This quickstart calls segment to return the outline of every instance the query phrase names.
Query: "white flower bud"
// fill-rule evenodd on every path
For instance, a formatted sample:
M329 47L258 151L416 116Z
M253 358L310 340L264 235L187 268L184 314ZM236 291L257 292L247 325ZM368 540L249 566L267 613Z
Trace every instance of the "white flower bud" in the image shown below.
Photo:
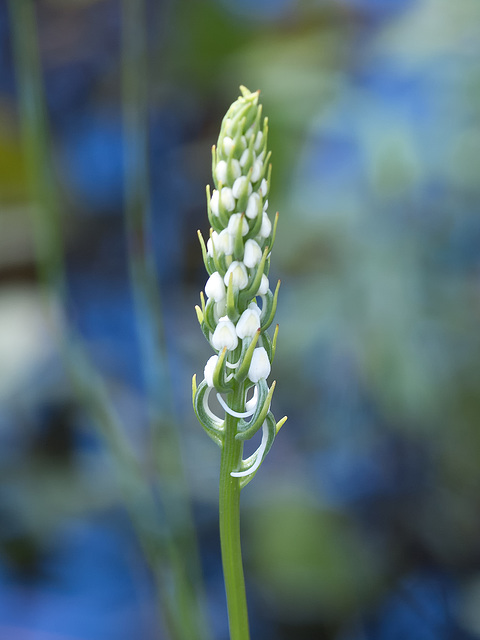
M218 253L218 242L219 234L215 231L213 231L210 238L208 239L207 244L207 254L211 257L213 257L213 247L215 247L215 249Z
M221 195L220 196L222 204L227 211L232 211L235 207L235 200L232 191L229 187L223 187L221 191Z
M242 223L242 236L246 235L249 230L249 226L247 221L244 216L240 213L236 213L231 216L229 220L227 229L232 239L236 236L240 223Z
M268 199L266 199L263 206L263 211L266 212L268 208L268 203L269 205Z
M236 179L233 185L232 189L232 193L235 198L239 198L244 192L246 188L249 194L253 191L251 183L248 180L246 176L241 176Z
M263 212L262 224L260 229L259 234L261 237L265 238L269 237L270 234L272 229L272 225L267 213Z
M228 351L236 348L238 344L238 339L236 334L235 327L228 317L229 316L225 316L221 318L211 338L211 343L214 348L219 351L226 347Z
M253 219L258 215L262 208L261 201L259 194L255 192L250 195L248 201L245 213L248 218Z
M251 302L247 308L253 311L257 314L260 319L261 315L261 310L255 302Z
M233 149L234 143L232 138L228 136L225 136L223 140L223 150L226 155L230 155Z
M255 152L256 150L257 152L260 148L262 144L263 140L263 133L262 131L258 131L254 145Z
M262 173L263 169L263 163L261 159L256 159L254 163L253 162L253 167L251 177L252 184L258 181Z
M211 211L213 215L218 216L219 214L219 192L215 189L212 194L210 204Z
M227 180L227 165L226 161L222 160L216 164L215 169L215 176L218 183L226 184Z
M214 355L209 358L204 368L204 377L209 387L214 387L213 381L213 377L214 371L218 362L218 355Z
M260 379L267 378L271 370L271 365L266 351L264 347L255 348L253 354L248 374L248 378L254 383L257 383Z
M260 192L263 197L264 197L267 195L268 191L268 184L266 178L262 179L260 187Z
M232 255L234 246L234 241L233 237L229 234L227 229L223 229L218 236L218 242L215 243L215 246L218 252L227 255Z
M230 137L233 132L233 122L231 118L226 118L224 122L225 133L226 132Z
M245 288L248 284L248 276L245 265L241 262L233 261L229 267L225 275L224 280L225 285L228 286L231 274L233 274L232 284L234 288L240 290Z
M245 166L249 158L249 153L250 153L248 149L245 149L241 156L240 161L239 163L242 168Z
M217 302L218 302L224 299L226 295L226 291L224 282L222 276L218 272L214 272L209 278L206 283L205 288L205 293L208 298L212 298Z
M242 339L247 337L252 338L260 327L260 315L248 307L242 314L236 325L236 332L238 337Z
M241 175L241 169L239 161L237 159L233 159L232 161L231 159L231 169L235 180L236 179Z
M256 266L260 261L262 257L262 252L260 247L256 241L252 239L248 239L245 244L244 258L243 261L248 268L252 268Z
M264 295L268 292L269 288L269 281L266 275L264 274L263 273L261 280L260 286L258 290L257 295Z

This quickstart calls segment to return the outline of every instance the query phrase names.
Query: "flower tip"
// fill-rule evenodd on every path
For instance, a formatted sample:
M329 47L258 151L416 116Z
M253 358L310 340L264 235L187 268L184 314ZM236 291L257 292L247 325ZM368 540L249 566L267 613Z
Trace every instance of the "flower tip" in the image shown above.
M194 374L192 378L192 396L194 400L196 393L197 389L196 378L196 374Z
M288 419L287 416L284 416L276 425L276 434L278 434L278 433L287 420Z

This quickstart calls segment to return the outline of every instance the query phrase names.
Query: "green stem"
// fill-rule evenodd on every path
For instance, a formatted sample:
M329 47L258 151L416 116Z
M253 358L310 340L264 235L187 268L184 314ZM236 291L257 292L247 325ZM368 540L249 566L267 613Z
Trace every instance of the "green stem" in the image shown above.
M225 424L225 436L221 459L220 476L219 509L221 551L228 611L230 634L230 640L250 640L244 576L241 553L240 532L240 484L239 479L230 475L231 471L239 468L243 451L243 443L235 439L238 419L227 414ZM232 409L238 411L243 410L244 398L244 390L242 384L234 392Z
M181 453L179 430L173 415L172 388L167 364L165 336L162 320L162 303L152 247L148 150L148 117L149 59L147 45L147 8L145 0L122 0L122 103L125 152L125 219L130 277L137 320L147 394L149 425L152 439L151 448L159 501L166 520L165 528L168 532L168 558L173 594L168 604L170 611L170 632L183 640L206 640L210 635L203 606L204 598L200 563L190 504L190 498Z

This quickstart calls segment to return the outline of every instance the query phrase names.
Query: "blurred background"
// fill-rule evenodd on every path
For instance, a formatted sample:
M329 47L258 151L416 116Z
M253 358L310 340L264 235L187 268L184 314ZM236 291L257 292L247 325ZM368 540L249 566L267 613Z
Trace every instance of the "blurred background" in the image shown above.
M273 376L278 381L273 408L277 417L290 416L258 476L242 493L243 546L253 638L284 640L458 640L480 638L480 4L475 0L103 0L0 0L0 640L117 640L169 638L164 617L157 621L155 587L144 553L173 513L173 538L184 541L191 503L204 584L196 601L207 617L211 640L228 639L217 527L218 450L196 422L190 402L191 375L200 374L210 353L193 311L206 278L195 231L208 232L204 186L212 180L210 151L226 109L237 96L239 83L259 90L269 122L273 165L270 211L281 212L270 277L283 280L277 314L280 331ZM160 507L151 525L149 506L141 509L129 454L138 462ZM72 335L81 355L68 356ZM149 211L146 228L139 211Z

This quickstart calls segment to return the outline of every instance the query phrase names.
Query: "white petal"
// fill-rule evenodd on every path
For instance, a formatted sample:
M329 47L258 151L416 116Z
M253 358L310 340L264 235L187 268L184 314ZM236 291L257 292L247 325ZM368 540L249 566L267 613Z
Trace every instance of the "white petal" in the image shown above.
M272 225L267 213L265 212L263 213L262 224L259 233L261 237L265 238L269 237L272 229Z
M264 197L267 195L268 191L268 184L266 179L264 178L261 183L260 188L260 192L263 197Z
M223 187L221 191L221 201L223 205L227 211L232 211L235 207L235 200L232 191L229 187Z
M245 247L243 263L249 268L254 268L261 260L262 256L262 252L260 247L256 241L252 239L246 240Z
M248 187L249 182L247 178L248 177L242 176L238 178L237 178L234 183L232 189L232 193L235 198L239 198L244 192Z
M248 284L248 276L245 265L241 262L233 261L229 267L225 275L224 280L225 285L228 286L231 274L233 274L232 284L235 289L244 289Z
M264 295L268 292L269 288L269 281L267 277L263 273L259 289L258 290L257 295Z
M208 387L214 387L213 380L213 374L218 361L218 355L214 355L209 358L206 364L204 370L204 377L207 383Z
M263 133L262 131L258 131L254 145L255 152L256 150L257 152L260 148L262 144L263 140Z
M215 168L215 176L218 183L226 184L227 180L227 164L224 160L220 160L217 164Z
M207 252L210 257L213 257L213 247L215 247L215 250L218 251L218 245L217 245L219 234L215 231L213 231L210 238L208 239L207 244Z
M263 171L263 162L259 159L257 159L253 164L253 168L251 178L252 183L254 183L258 181Z
M257 193L252 193L249 197L245 213L248 218L253 219L258 215L262 208L260 195Z
M249 226L247 221L244 216L240 213L236 213L231 216L229 220L227 230L233 240L237 234L240 223L242 223L242 236L246 235L249 230Z
M248 149L245 149L240 159L240 166L243 167L245 166L249 158L249 153L250 153Z
M228 318L220 320L212 336L210 341L213 347L219 351L226 347L228 351L235 349L238 344L238 340L233 323Z
M219 216L219 192L216 190L214 190L211 197L210 205L211 211L215 216Z
M249 309L255 312L258 316L260 319L261 314L261 310L255 302L253 302L249 304L248 309Z
M225 136L223 140L223 148L224 152L226 155L230 155L234 145L233 139L229 136Z
M253 309L247 308L242 314L237 322L236 327L236 333L239 338L244 339L247 337L252 338L260 327L260 316Z
M208 298L213 298L217 302L218 302L224 299L226 295L226 291L224 282L222 276L218 272L214 272L209 278L206 283L205 288L205 292Z
M232 161L231 159L231 168L234 178L237 179L241 174L241 169L239 161L237 159L233 159Z
M215 246L218 250L218 251L227 255L231 255L233 252L234 240L229 233L227 229L223 229L218 236L218 240Z
M271 367L267 352L264 347L254 348L254 350L248 374L248 378L254 383L257 383L260 379L267 378L271 371Z

